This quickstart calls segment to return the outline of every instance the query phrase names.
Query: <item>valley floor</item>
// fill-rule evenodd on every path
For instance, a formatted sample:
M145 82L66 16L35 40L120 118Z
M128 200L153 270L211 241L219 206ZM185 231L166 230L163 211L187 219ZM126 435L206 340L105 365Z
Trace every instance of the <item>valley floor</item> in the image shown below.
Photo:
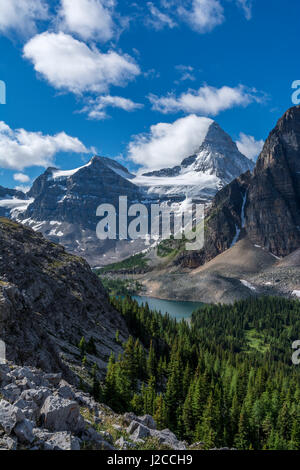
M279 259L264 250L260 247L252 244L248 239L244 238L231 248L204 265L194 270L183 269L173 264L169 257L160 258L154 253L155 249L149 251L146 256L149 268L145 273L135 274L129 271L122 273L117 271L109 273L112 277L120 279L127 278L133 279L143 286L143 295L160 299L209 303L228 303L256 296L273 295L291 298L297 296L297 292L300 291L300 249L283 259Z

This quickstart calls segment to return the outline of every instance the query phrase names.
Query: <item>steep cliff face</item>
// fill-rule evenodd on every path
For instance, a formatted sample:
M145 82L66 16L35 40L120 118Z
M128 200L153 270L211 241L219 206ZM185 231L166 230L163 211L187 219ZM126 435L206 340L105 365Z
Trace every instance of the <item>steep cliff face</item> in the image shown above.
M246 234L252 243L258 245L275 256L283 257L300 248L300 105L287 111L270 134L259 157L253 173L247 172L217 193L207 214L205 221L205 248L199 252L184 253L177 259L177 263L184 267L194 268L203 264L233 246L241 238Z
M251 173L247 172L239 178L235 180L217 193L209 209L205 219L205 245L202 251L196 252L185 252L176 260L176 264L180 264L181 266L193 269L211 260L231 247L236 243L245 230L245 209L249 184L251 177Z
M0 219L0 338L5 341L7 348L7 358L19 365L33 365L49 371L63 371L66 378L74 378L74 372L80 365L81 360L78 348L78 343L83 335L88 341L92 336L95 340L97 352L87 360L98 363L100 374L105 371L106 363L112 350L119 352L120 348L115 341L115 335L117 328L126 339L127 333L126 326L121 316L110 306L109 301L100 281L92 272L85 260L67 254L63 247L47 241L39 234L26 227L5 219Z
M278 256L285 256L300 247L300 106L289 109L278 122L274 130L270 133L263 150L258 160L249 189L248 200L246 208L246 230L251 240Z

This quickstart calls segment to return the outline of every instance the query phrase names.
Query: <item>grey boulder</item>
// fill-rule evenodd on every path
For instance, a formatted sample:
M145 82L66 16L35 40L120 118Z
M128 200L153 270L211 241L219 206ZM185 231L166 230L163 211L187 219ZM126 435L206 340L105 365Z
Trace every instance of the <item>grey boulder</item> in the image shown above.
M78 433L84 430L84 420L80 413L80 409L78 403L76 402L64 399L58 396L49 396L45 401L40 413L43 421L44 427L50 430L55 432L64 431L68 431Z
M142 424L150 429L155 430L157 429L157 426L155 421L152 416L148 415L143 415L145 416L138 417L138 421Z
M28 420L35 421L39 418L39 408L35 402L33 401L26 401L22 399L18 399L14 404L17 408L21 409L24 415Z
M26 419L19 423L18 423L14 429L14 432L20 442L24 444L30 443L31 444L34 440L33 430L34 428L34 423Z
M80 440L76 437L72 436L71 433L65 432L59 432L55 433L49 438L44 442L44 450L48 450L73 451L79 451L80 449Z
M159 443L159 444L163 444L169 446L171 449L176 450L186 450L186 445L184 442L178 441L178 440L174 433L172 433L169 429L165 429L161 431L159 431L151 430L151 436L157 439Z
M150 434L150 429L145 426L141 424L139 424L137 428L135 430L131 435L131 439L135 442L140 442L141 439L147 438Z
M0 428L2 428L5 432L5 433L9 435L13 430L18 423L24 420L25 416L24 415L20 409L12 405L8 402L4 400L0 400Z

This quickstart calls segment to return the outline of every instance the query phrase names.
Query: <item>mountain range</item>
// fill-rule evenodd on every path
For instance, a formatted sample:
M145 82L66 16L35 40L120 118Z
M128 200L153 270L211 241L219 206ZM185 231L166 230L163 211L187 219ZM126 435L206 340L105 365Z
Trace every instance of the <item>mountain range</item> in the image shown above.
M96 226L100 219L96 217L97 206L107 203L112 204L117 208L120 196L127 196L129 204L140 202L145 204L158 203L175 203L180 204L187 199L197 202L210 202L215 194L243 172L253 169L254 163L241 154L232 139L215 122L208 120L207 132L194 155L185 158L179 166L154 172L135 175L129 172L127 168L112 159L95 156L86 164L78 168L64 171L56 168L49 168L35 180L28 194L10 189L0 188L0 215L9 217L44 234L49 240L63 244L69 252L85 257L93 267L117 261L147 248L144 239L137 240L133 243L129 240L116 241L110 240L100 241L96 236Z

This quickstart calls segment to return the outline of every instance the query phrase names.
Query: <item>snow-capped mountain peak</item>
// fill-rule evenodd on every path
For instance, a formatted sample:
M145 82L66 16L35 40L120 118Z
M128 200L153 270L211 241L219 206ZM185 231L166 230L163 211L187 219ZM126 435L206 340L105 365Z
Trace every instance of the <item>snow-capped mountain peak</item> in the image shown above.
M254 163L238 151L237 146L230 137L216 122L212 122L209 126L205 137L201 144L194 154L184 159L181 164L171 168L165 168L140 175L133 181L136 184L146 187L149 194L154 194L160 197L186 197L187 194L195 199L208 200L212 198L217 191L243 173L254 168Z

